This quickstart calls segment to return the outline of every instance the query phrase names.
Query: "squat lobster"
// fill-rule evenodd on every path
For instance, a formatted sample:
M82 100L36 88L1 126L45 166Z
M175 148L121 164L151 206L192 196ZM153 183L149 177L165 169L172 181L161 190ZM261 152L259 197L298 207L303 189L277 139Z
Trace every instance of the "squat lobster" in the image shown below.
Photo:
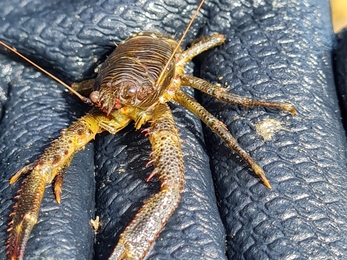
M180 139L170 110L166 102L173 101L183 106L197 116L243 158L265 185L270 188L270 184L261 168L237 143L224 124L213 116L190 96L180 90L181 86L190 86L225 102L246 106L262 106L280 109L295 114L295 108L290 104L254 100L229 93L221 87L184 73L184 66L193 58L204 51L222 44L226 40L222 34L216 34L202 39L185 51L180 47L181 42L159 33L141 32L120 43L114 52L109 56L101 67L97 78L73 84L74 91L88 91L91 95L83 100L94 105L90 112L75 122L50 146L38 160L19 171L9 181L14 182L23 174L31 172L22 188L12 216L7 252L10 259L23 259L25 247L31 231L37 221L41 202L46 185L55 180L54 189L56 198L59 203L62 183L62 177L74 154L95 138L96 134L106 131L114 135L134 120L136 130L147 122L151 122L148 132L153 151L152 156L154 170L150 177L155 176L160 180L161 186L160 191L145 202L143 206L123 232L110 258L115 259L142 259L146 254L164 226L178 205L184 184L184 166Z

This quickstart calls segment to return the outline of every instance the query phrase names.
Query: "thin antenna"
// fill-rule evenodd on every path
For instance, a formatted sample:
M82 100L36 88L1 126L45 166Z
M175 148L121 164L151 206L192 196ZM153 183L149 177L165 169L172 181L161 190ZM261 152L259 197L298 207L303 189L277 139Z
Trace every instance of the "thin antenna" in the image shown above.
M46 70L41 67L26 57L20 53L14 48L11 47L4 43L5 42L0 41L0 45L1 45L8 49L32 65L39 70L53 79L59 83L70 91L83 101L85 103L90 105L92 103L89 98L87 98L81 95L71 87L53 75Z
M171 62L175 55L177 51L180 47L184 38L189 30L192 24L199 12L204 2L204 0L202 0L196 10L190 21L185 30L182 36L178 42L178 43L169 59L168 60L157 80L156 84L158 84L162 78L165 72L168 67L170 62Z
M90 99L81 95L76 91L64 82L59 79L26 57L20 53L14 48L11 47L4 43L5 42L0 41L0 45L1 45L8 49L12 52L16 54L23 59L35 67L39 70L53 79L69 90L71 92L77 96L79 98L85 103L90 105L94 105L93 104ZM183 40L190 28L192 24L199 12L204 2L204 0L202 0L196 10L185 30L183 34L169 59L168 60L157 80L156 84L158 84L162 78L164 74L170 63L174 57L178 49L181 45Z

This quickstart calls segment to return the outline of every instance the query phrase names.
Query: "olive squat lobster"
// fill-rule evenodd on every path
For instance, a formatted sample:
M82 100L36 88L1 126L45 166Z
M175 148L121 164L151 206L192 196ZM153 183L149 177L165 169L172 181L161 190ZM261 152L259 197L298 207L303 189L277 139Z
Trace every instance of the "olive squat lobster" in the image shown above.
M148 32L140 32L121 42L101 66L97 78L73 84L73 89L78 92L90 92L89 98L84 100L93 103L94 107L88 113L62 132L60 137L47 148L39 159L20 170L10 180L11 184L24 174L30 173L23 185L11 216L7 253L9 259L23 259L26 245L32 230L38 219L40 206L46 185L54 182L54 193L59 204L64 172L69 165L75 153L84 148L86 144L95 138L96 134L106 131L114 135L134 120L136 129L140 129L145 123L151 122L147 132L153 150L151 154L154 170L148 178L157 177L161 184L159 192L147 200L131 222L122 233L110 259L142 259L150 249L155 240L178 205L184 184L184 166L180 138L167 102L176 102L197 116L232 149L236 151L254 171L266 187L271 188L262 168L240 147L225 125L211 114L190 96L181 90L181 86L189 86L214 97L219 100L233 104L245 106L260 106L274 108L290 112L292 114L296 113L294 106L290 104L255 100L230 93L217 84L212 84L202 79L185 74L184 67L192 58L205 51L222 44L225 40L225 36L217 33L201 39L186 50L181 49L181 43L163 34Z

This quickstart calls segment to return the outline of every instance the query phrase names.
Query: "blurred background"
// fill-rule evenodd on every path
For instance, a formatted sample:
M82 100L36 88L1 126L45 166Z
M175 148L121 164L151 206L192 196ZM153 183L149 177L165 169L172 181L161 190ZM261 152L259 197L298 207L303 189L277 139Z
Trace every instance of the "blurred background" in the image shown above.
M339 31L345 27L347 27L347 0L331 0L332 18L334 30L335 33L339 32Z

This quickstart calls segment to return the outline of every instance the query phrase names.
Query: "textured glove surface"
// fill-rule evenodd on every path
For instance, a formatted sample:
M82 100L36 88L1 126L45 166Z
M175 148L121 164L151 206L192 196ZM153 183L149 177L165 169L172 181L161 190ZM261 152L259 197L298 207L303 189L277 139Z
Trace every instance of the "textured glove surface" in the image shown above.
M208 129L204 138L199 120L176 104L171 105L182 138L186 170L186 183L181 203L150 251L148 259L275 259L319 257L339 259L347 254L345 249L347 229L346 212L347 199L344 189L346 164L344 133L340 121L332 73L331 54L334 40L330 23L329 4L324 0L301 3L282 1L269 2L208 1L185 40L185 45L193 40L198 34L209 35L215 32L226 34L227 40L224 45L205 54L194 62L202 78L228 86L232 92L260 99L292 102L299 112L295 117L277 110L258 108L247 109L222 103L205 96L197 96L206 108L225 123L240 143L264 169L273 187L271 191L265 188L242 161L214 135ZM153 169L145 166L150 159L150 144L140 131L136 132L131 125L115 136L103 134L76 155L65 175L61 205L55 202L51 187L47 187L38 222L27 245L26 255L27 259L107 259L120 233L129 222L145 200L158 189L158 182L154 179L149 182L144 181ZM0 23L1 38L68 83L92 77L97 61L102 61L114 48L116 43L139 31L161 31L179 38L197 5L179 0L166 4L161 1L119 2L105 1L35 1L5 1ZM89 109L78 100L68 94L57 84L8 52L1 51L0 81L1 121L0 131L1 187L0 257L5 258L6 229L15 196L21 185L21 180L12 186L8 184L9 177L26 164L35 160L61 131ZM278 128L270 139L264 139L255 131L264 122L277 122ZM95 238L88 221L99 215L103 225Z

